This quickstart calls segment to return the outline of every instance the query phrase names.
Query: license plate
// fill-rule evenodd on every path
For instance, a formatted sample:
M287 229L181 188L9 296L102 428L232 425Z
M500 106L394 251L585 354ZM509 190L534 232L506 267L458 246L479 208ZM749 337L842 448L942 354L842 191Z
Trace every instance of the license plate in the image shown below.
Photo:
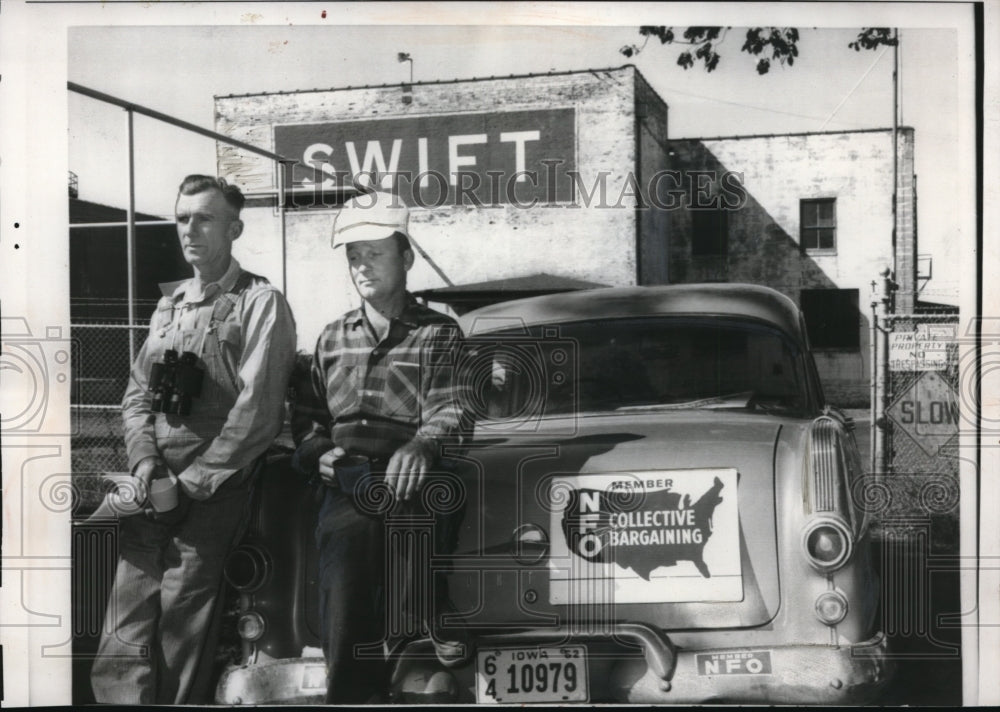
M523 703L588 701L586 646L499 648L479 651L477 659L477 703Z

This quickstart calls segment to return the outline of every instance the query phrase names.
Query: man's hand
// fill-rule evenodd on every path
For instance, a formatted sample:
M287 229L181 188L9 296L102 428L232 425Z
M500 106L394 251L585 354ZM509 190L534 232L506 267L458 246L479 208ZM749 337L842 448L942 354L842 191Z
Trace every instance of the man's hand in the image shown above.
M395 452L390 460L386 470L385 480L390 489L395 491L397 499L408 500L419 492L423 485L427 472L433 465L436 453L436 444L431 441L414 438Z
M325 485L335 487L339 486L336 480L333 463L347 454L343 448L337 446L332 449L327 451L319 457L318 466L318 470L321 480Z
M160 477L164 477L169 475L164 461L159 456L149 456L140 461L133 472L133 477L138 481L137 486L139 490L138 494L142 496L143 501L148 500L149 493L152 480Z
M178 505L169 510L159 512L149 506L144 510L144 514L148 517L162 524L170 526L178 524L185 519L190 509L192 503L192 499L186 495L182 489L178 487Z

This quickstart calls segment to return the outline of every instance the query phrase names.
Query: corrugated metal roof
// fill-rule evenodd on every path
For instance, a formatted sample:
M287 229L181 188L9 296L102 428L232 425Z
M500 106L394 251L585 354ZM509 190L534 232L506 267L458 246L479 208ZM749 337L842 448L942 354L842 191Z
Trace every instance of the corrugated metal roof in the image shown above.
M112 222L123 222L127 220L127 213L125 209L109 206L77 198L69 198L69 224L103 223ZM160 221L172 219L146 213L136 212L135 217L136 221Z

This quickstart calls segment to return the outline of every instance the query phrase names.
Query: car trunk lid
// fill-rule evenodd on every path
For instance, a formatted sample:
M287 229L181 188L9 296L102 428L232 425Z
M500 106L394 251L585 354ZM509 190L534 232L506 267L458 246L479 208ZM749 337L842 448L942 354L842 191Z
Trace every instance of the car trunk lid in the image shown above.
M449 594L474 625L491 626L566 624L568 619L595 625L617 621L645 622L663 628L743 627L764 624L776 614L779 605L775 524L775 450L782 419L722 411L598 415L540 422L532 436L479 438L468 453L470 467L464 479L469 502L461 530Z

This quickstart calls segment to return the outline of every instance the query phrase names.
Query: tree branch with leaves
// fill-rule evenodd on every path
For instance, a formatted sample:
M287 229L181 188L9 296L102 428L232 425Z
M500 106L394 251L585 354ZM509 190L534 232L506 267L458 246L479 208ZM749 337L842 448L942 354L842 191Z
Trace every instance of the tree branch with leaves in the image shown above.
M651 38L659 39L661 44L687 45L693 49L684 49L678 56L677 64L685 69L690 69L700 60L708 72L715 70L722 59L716 48L722 44L731 27L686 27L678 36L673 27L661 26L640 26L639 33L644 39L642 45L630 44L619 49L622 54L630 58L639 54L646 46ZM756 68L758 74L763 75L769 72L773 62L791 67L799 53L798 44L800 37L798 29L790 27L754 27L748 29L741 51L758 58ZM895 46L899 42L891 28L863 28L855 40L847 45L856 51L874 49L880 46Z

